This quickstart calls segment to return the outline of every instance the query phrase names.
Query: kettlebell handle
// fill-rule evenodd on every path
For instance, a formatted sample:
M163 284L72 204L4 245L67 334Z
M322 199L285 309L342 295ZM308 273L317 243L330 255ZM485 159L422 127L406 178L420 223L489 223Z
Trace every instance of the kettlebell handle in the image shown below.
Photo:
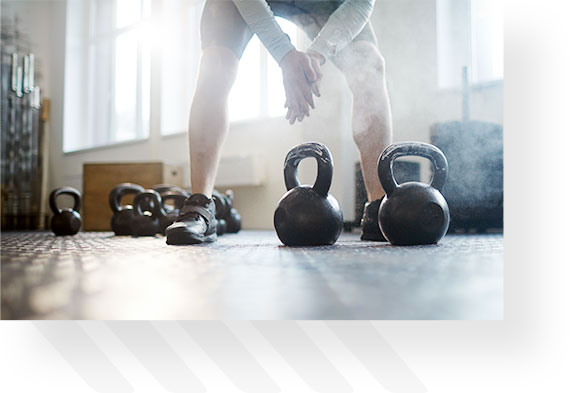
M314 157L317 161L318 170L316 180L312 188L319 195L326 197L331 186L333 171L333 163L331 153L325 145L317 142L308 142L296 146L290 150L286 157L284 165L284 172L285 184L288 191L300 185L298 178L298 166L301 160L311 157Z
M169 192L175 192L175 193L189 197L189 195L187 191L178 186L169 184L156 184L150 188L156 191L162 196L164 193Z
M158 218L166 216L166 212L163 207L162 199L159 193L152 189L148 189L136 195L133 201L133 207L135 215L143 216L142 202L146 199L150 199L151 203L151 211L153 218Z
M54 214L61 214L63 210L59 208L57 204L57 197L61 195L70 195L74 198L74 202L73 211L79 212L81 205L81 193L76 189L72 187L62 187L53 190L50 194L49 199L50 208Z
M121 200L125 195L130 194L138 194L144 191L144 188L137 184L131 183L121 183L114 188L109 195L109 202L110 206L114 213L117 213L123 209L121 204Z
M447 179L448 171L448 165L446 157L440 149L433 145L421 142L403 142L390 145L381 154L378 161L378 175L381 183L388 197L400 186L396 182L393 171L394 162L398 157L405 156L420 156L428 159L434 164L434 174L430 186L431 186L441 191Z
M162 199L162 205L164 209L165 207L165 201L170 200L174 201L174 205L175 209L180 209L182 208L187 197L176 190L169 190L171 191L166 191L162 193L159 193Z

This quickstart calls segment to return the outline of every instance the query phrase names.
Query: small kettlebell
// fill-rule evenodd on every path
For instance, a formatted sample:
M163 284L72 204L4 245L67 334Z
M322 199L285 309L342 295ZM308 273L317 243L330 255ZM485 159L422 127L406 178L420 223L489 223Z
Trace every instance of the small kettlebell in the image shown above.
M156 184L150 188L156 191L161 195L165 192L170 192L170 191L178 193L187 197L191 196L190 195L187 191L180 187L175 185L169 184Z
M183 207L184 203L187 198L184 194L179 193L178 190L173 189L168 191L163 191L160 195L162 202L162 207L164 212L164 216L159 218L160 226L160 232L164 234L167 227L173 223L178 217L180 209ZM173 207L165 202L171 200L174 202Z
M212 193L212 198L215 204L216 209L215 214L217 222L217 235L221 236L227 232L227 223L225 218L229 214L231 207L231 203L225 195L218 191L219 190L214 189Z
M175 185L163 183L161 184L152 185L151 189L157 191L161 196L165 193L170 192L175 192L182 195L185 195L186 198L191 195L186 191L180 187ZM143 211L150 211L152 207L143 203L144 204L140 206ZM164 207L168 213L174 208L170 205L166 204L165 203ZM149 201L148 199L145 201Z
M217 230L217 235L220 236L226 233L238 233L241 229L241 217L238 212L233 206L234 194L232 190L226 190L225 195L216 190L214 190L212 195L216 208Z
M227 225L226 232L229 233L238 233L241 229L241 224L242 220L241 216L235 208L231 208L230 213L227 215L225 220Z
M418 142L405 142L391 145L386 148L381 155L378 162L378 173L379 179L386 193L386 197L381 202L378 215L380 228L385 237L394 245L414 245L435 244L446 234L450 219L448 204L440 191L446 182L448 171L447 159L440 149L430 144ZM409 182L397 184L394 178L393 167L394 160L402 156L418 156L430 159L435 167L431 184L416 182Z
M55 188L50 194L49 199L50 208L54 214L50 222L52 231L56 236L75 235L81 227L82 222L79 211L81 207L81 194L77 189L70 187ZM64 194L73 196L74 201L74 205L72 209L66 208L60 209L57 204L57 197Z
M226 232L229 233L238 233L241 229L241 220L242 222L241 216L238 212L237 209L233 208L234 194L232 189L226 191L225 196L228 202L229 212L226 214L225 219L227 225Z
M217 223L216 232L217 236L221 236L225 234L227 231L227 224L225 219L216 219Z
M120 236L131 235L131 222L134 214L132 205L121 205L121 199L128 194L138 194L144 191L144 188L139 185L131 183L122 183L113 188L113 189L109 195L109 204L114 214L111 220L111 227L115 234L115 235Z
M161 231L160 224L160 220L167 216L162 204L162 199L159 193L151 189L149 189L136 195L133 201L133 211L134 215L131 222L131 234L136 237L141 236L153 236ZM150 210L142 210L147 208L147 205Z
M294 147L286 156L284 167L285 184L288 191L279 201L274 214L274 227L281 242L288 246L306 246L331 245L335 243L342 231L343 215L339 204L335 198L328 193L331 185L333 172L333 164L330 152L325 145L314 142L307 142ZM301 160L312 156L317 160L318 172L315 183L312 187L308 185L300 185L297 175L298 167Z
M216 212L216 218L224 218L229 212L231 207L230 202L227 198L225 194L223 194L217 190L215 188L212 192L212 198L215 204Z

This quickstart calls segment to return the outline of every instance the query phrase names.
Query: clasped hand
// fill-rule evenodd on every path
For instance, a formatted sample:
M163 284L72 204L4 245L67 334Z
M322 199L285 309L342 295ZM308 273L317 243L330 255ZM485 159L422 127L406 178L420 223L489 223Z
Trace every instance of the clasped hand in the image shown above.
M286 98L285 107L288 108L286 118L292 125L296 120L300 122L306 117L309 117L309 107L314 109L313 93L316 97L320 97L319 85L322 77L320 68L324 60L323 56L315 52L303 52L293 49L286 54L281 61L280 65L282 69L284 86Z

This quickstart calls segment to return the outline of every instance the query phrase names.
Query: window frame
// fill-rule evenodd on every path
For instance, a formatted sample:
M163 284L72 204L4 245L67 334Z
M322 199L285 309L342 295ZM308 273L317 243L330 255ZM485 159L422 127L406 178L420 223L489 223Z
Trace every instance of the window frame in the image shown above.
M437 90L441 92L453 92L462 91L463 87L461 78L459 78L461 70L458 66L454 78L458 78L454 83L450 82L453 78L442 81L441 77L444 70L448 69L450 64L457 63L456 66L461 62L463 63L461 67L468 66L468 88L475 91L504 85L504 54L502 59L503 65L503 69L500 77L493 79L474 79L477 74L477 58L482 55L476 51L474 43L477 38L475 34L473 8L474 0L437 0L436 5L436 16L437 66ZM465 7L459 21L455 20L456 25L444 24L439 17L446 12L450 4ZM468 38L466 42L443 40L441 36L450 35L450 31L457 27L460 24L465 27ZM457 48L460 47L467 52L463 54L464 59L453 61L449 55L450 51L455 52L462 52ZM446 54L445 59L442 59L442 47L446 47ZM441 31L445 29L445 33Z
M110 18L112 22L108 31L98 32L96 25L98 0L88 0L87 9L88 9L85 21L88 25L87 33L81 44L85 46L83 62L76 65L85 77L89 90L82 105L86 105L85 112L82 119L91 124L96 111L93 107L100 98L100 87L96 87L96 74L99 65L95 59L99 45L109 44L109 62L104 65L105 72L109 74L106 91L109 92L106 105L107 119L105 126L88 126L88 133L83 137L90 142L86 145L65 150L65 137L66 125L64 124L62 151L64 155L103 149L133 143L137 143L150 139L151 130L152 94L152 57L148 59L149 76L148 85L150 90L147 103L149 115L145 125L144 112L143 72L144 60L143 40L139 34L137 38L137 65L134 137L129 139L117 140L117 134L116 94L117 90L116 57L117 41L122 35L138 30L142 32L146 26L152 23L154 7L158 0L150 0L150 15L145 16L143 12L143 0L139 0L141 4L141 18L122 27L115 27L117 12L117 0L112 0L111 13ZM68 104L64 104L64 109L69 110ZM148 50L152 54L152 46Z
M156 137L163 139L179 136L187 133L187 127L168 133L163 133L162 115L162 96L164 92L162 85L162 74L165 64L161 56L155 58L160 51L160 43L153 42L149 48L151 56L146 67L149 67L148 84L150 89L148 102L143 102L143 43L141 37L137 39L136 122L133 138L117 140L117 115L115 106L117 97L116 69L116 52L117 40L124 34L138 30L142 31L148 25L153 25L163 17L163 0L151 0L151 10L150 15L141 14L141 19L121 27L116 27L117 0L112 0L111 19L110 30L97 32L97 0L88 0L86 17L83 18L88 25L87 32L81 42L85 47L81 63L76 65L85 78L89 89L82 101L85 106L85 113L81 115L81 119L92 124L86 134L79 139L89 141L81 146L65 149L65 131L68 127L64 124L62 151L64 155L104 149L147 141ZM257 50L259 54L259 105L256 116L238 119L230 119L230 127L239 128L271 119L278 119L281 115L272 114L269 107L269 62L274 61L261 42L257 42ZM98 45L109 44L109 62L105 64L105 71L109 72L106 103L107 118L104 126L91 122L97 114L97 103L101 98L101 91L94 75L97 71L96 57ZM299 27L297 25L292 41L300 45L308 45L308 40ZM149 121L145 124L143 117L143 105L148 105ZM203 7L204 0L197 0L196 6ZM64 104L65 109L69 110L68 104ZM250 42L246 50L254 43ZM290 20L283 20L294 25ZM198 57L195 61L200 62Z
M278 119L281 115L270 114L269 101L269 62L275 61L261 42L257 39L252 42L254 35L248 44L245 50L254 48L258 51L259 57L259 102L258 115L252 117L235 119L229 119L230 128L242 128L248 125L254 125L260 122L274 119ZM295 34L291 41L300 46L306 46L309 44L308 39L299 27L295 26ZM161 138L169 138L182 135L187 133L187 128L183 128L177 131L166 133L163 132L161 120L159 120L160 127L159 132ZM162 69L163 63L159 62L160 64L157 73L162 75ZM294 23L286 19L277 17L276 18L278 21L283 20L287 23ZM162 107L157 111L162 116ZM236 85L235 82L232 92ZM237 77L239 79L239 70Z

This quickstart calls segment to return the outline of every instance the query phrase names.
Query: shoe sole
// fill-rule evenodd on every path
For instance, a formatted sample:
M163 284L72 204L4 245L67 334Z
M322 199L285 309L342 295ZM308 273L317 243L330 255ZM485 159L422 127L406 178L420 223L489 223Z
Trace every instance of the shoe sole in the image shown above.
M209 243L214 242L217 238L216 232L210 235L202 235L194 234L186 232L174 232L167 235L166 243L169 245L193 245L198 244Z

